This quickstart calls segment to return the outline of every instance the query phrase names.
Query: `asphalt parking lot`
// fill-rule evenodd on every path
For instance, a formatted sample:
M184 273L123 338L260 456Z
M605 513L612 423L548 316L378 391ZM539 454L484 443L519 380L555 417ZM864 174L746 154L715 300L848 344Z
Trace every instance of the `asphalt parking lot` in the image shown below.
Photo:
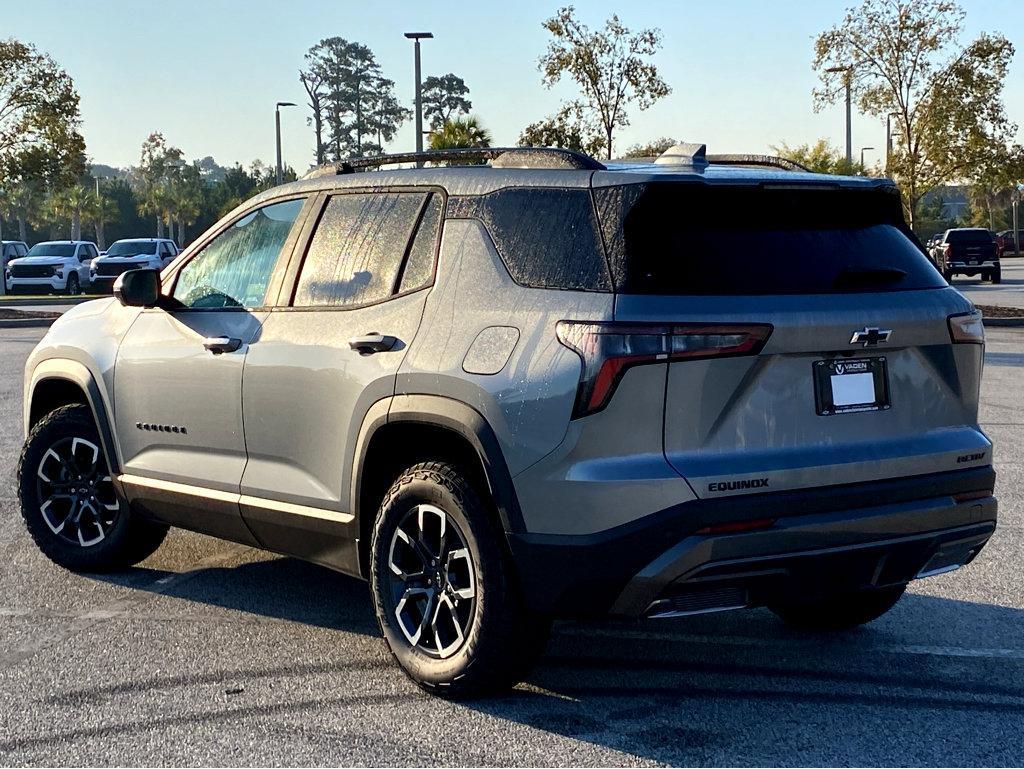
M801 765L1019 765L1024 762L1024 491L1024 329L990 329L981 422L994 441L1002 519L994 539L969 568L916 583L894 611L867 627L841 637L797 635L762 610L644 623L559 623L547 655L527 683L506 697L452 704L420 694L393 665L377 632L365 584L324 569L178 530L152 558L128 573L102 577L71 574L52 565L32 546L17 513L13 476L21 437L21 374L24 360L44 331L0 329L0 703L0 764L65 764L648 765L652 764Z
M991 305L1024 308L1024 257L1007 257L1002 260L1002 282L997 285L982 281L979 277L954 276L953 285L976 304Z

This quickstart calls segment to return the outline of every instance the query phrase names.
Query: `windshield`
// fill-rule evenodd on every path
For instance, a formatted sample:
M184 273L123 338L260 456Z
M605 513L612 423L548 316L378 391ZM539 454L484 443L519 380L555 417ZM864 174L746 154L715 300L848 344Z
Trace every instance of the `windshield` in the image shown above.
M39 256L68 257L73 257L75 250L75 244L41 243L32 247L26 255L30 257Z
M108 256L129 256L146 254L151 255L156 253L157 243L150 241L118 241L111 245L105 254Z

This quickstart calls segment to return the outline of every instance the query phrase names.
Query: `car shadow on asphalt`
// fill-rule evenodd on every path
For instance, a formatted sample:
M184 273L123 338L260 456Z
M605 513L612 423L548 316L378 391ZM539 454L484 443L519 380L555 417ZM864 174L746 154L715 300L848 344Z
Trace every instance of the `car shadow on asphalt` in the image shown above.
M556 623L547 652L522 685L506 695L461 702L459 707L654 760L677 764L700 762L711 755L744 757L731 751L739 734L756 727L785 740L785 723L825 712L829 731L819 737L840 744L862 736L862 716L888 719L887 754L850 756L855 763L942 763L943 754L918 753L913 743L922 728L940 731L953 720L978 732L978 741L957 746L957 759L970 764L991 763L986 740L995 739L1001 720L1024 718L1024 647L1024 612L1012 608L910 594L891 613L870 625L841 635L803 634L790 630L765 610L657 621L573 621ZM172 597L249 614L372 636L379 635L365 582L286 557L231 566L206 568L184 573L164 588L156 578L165 572L141 569L103 579ZM296 660L277 669L231 672L238 677L310 675L334 670L336 664ZM409 685L408 700L426 698ZM385 663L366 659L365 665L380 670ZM704 724L704 728L683 728L690 720ZM140 580L140 572L151 572L154 580ZM771 722L780 718L781 736ZM708 732L708 722L722 726Z

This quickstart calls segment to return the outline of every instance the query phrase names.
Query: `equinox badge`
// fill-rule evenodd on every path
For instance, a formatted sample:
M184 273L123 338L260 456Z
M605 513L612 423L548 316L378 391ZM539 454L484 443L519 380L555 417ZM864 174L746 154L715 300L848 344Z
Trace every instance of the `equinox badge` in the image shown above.
M881 329L877 327L866 327L862 330L853 332L849 343L852 345L860 343L863 347L874 346L888 341L892 333L892 329Z

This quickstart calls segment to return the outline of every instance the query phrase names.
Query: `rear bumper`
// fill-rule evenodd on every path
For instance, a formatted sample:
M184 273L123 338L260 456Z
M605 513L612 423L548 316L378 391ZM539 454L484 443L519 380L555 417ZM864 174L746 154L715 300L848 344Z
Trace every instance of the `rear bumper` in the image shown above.
M759 605L773 600L900 583L962 565L975 557L995 529L997 503L992 495L995 473L988 467L887 481L687 502L612 531L585 537L515 534L509 537L528 604L537 611L559 615L588 615L608 613L632 616L683 614ZM706 528L768 518L775 521L767 528L737 533L707 533ZM977 498L961 501L956 498L966 494Z

